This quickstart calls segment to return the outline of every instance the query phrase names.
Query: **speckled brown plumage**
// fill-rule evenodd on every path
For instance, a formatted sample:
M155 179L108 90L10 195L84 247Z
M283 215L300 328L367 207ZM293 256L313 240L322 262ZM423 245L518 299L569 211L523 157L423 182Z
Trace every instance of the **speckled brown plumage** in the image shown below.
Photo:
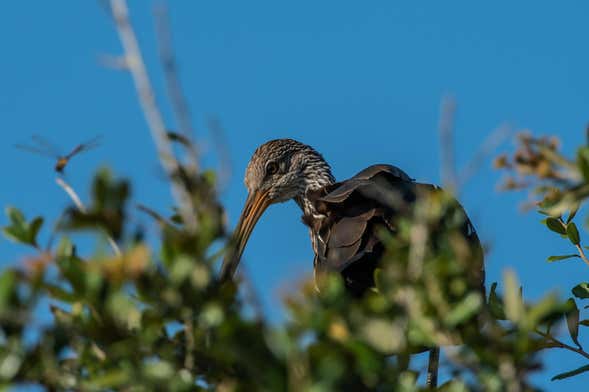
M322 156L311 147L291 139L278 139L263 144L254 152L246 171L245 181L249 195L236 230L233 249L227 255L222 270L222 279L230 279L234 273L248 238L255 224L268 205L294 199L303 211L303 221L309 228L315 257L314 264L315 271L319 274L325 271L335 271L341 273L350 292L358 296L374 285L373 275L383 256L384 247L376 231L384 227L394 235L399 218L411 218L416 200L429 193L444 191L432 185L417 183L401 170L391 165L373 165L347 180L336 183L329 166ZM456 205L463 216L460 231L471 248L473 259L473 277L483 287L484 277L481 246L476 231L460 205L456 201Z

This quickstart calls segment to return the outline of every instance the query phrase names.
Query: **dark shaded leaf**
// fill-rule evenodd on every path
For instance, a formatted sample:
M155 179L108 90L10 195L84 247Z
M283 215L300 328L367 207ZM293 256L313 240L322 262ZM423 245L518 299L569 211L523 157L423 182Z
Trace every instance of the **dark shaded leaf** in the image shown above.
M561 373L553 377L552 377L551 381L564 379L589 371L589 365L584 365L574 370L566 372Z
M573 220L577 213L579 209L580 205L578 204L573 208L571 209L565 223L567 224L571 222Z
M570 298L567 302L567 306L571 308L566 312L565 316L570 336L574 343L580 348L582 347L578 340L579 320L579 311L574 300L575 299Z
M581 257L577 254L568 254L570 255L566 255L552 256L548 257L547 261L550 262L558 261L573 258L579 258Z
M582 299L589 298L589 283L583 282L585 283L581 283L576 286L571 290L574 296Z
M572 222L567 225L566 229L566 233L569 239L573 245L579 245L580 241L579 233L575 223L573 222Z
M32 243L36 245L37 243L36 238L39 231L42 226L44 219L41 217L36 217L31 221L29 229L29 239Z
M577 152L577 165L585 181L589 181L589 148L587 147L581 147Z
M496 292L497 282L494 282L491 286L488 301L489 307L492 314L496 319L501 320L505 320L506 318L502 302L498 296Z
M546 226L552 231L553 231L560 234L565 235L567 234L567 231L565 227L560 220L555 218L550 217L545 220L545 222Z
M10 303L16 284L16 274L11 270L5 270L0 276L0 311L4 310L3 308Z

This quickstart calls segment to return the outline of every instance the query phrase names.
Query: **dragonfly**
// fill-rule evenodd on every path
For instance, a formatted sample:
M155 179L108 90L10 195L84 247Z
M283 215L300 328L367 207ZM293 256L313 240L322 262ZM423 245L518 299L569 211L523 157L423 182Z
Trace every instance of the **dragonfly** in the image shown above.
M76 146L68 153L64 155L60 151L60 149L39 135L33 135L32 138L34 145L18 144L14 146L21 150L49 157L56 159L54 169L58 173L63 174L65 168L73 157L81 153L94 148L100 145L101 136L97 136L83 143L81 143Z

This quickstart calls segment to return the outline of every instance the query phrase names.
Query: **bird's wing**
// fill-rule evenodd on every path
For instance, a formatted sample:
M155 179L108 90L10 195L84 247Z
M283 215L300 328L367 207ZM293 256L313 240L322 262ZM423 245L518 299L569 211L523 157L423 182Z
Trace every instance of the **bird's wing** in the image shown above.
M364 169L355 175L352 179L356 179L367 180L373 177L378 174L387 173L400 180L412 182L414 180L409 176L402 170L396 166L385 164L375 164Z
M312 228L317 241L325 243L316 258L316 266L319 271L326 270L342 272L349 288L353 291L361 292L373 285L373 273L384 252L384 245L380 242L379 230L386 228L394 235L398 218L411 218L416 200L427 193L444 191L432 185L415 183L408 175L396 167L388 165L374 165L362 171L348 180L334 184L312 194L310 199L314 204L318 212L327 217L320 221L319 227ZM467 241L481 247L472 225L460 205L456 203L463 215L463 232Z

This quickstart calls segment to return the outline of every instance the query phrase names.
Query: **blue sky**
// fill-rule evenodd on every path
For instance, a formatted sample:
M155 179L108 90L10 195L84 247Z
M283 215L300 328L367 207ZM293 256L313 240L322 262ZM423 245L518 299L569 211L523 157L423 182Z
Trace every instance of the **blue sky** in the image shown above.
M234 175L222 196L232 226L237 219L245 194L241 176L255 147L271 138L292 137L316 147L332 165L336 178L343 179L375 162L396 164L418 180L439 183L438 122L440 99L450 93L457 99L456 142L458 164L465 164L492 129L505 122L543 134L558 134L568 152L584 140L584 128L589 120L589 35L585 26L589 4L578 0L561 4L533 1L478 3L467 1L443 2L402 2L300 1L287 4L272 1L170 2L175 46L205 163L215 165L213 145L204 125L206 114L218 115L226 130ZM53 3L21 0L5 4L1 13L0 110L3 138L0 148L0 205L19 205L28 215L43 214L53 219L69 201L54 183L51 161L16 150L12 145L28 141L31 134L40 134L67 149L99 133L105 136L101 148L74 159L67 178L85 196L91 174L100 165L109 165L117 174L134 178L133 200L164 210L171 204L170 193L159 175L153 147L128 74L100 66L99 55L121 53L113 26L97 2L71 2L58 6ZM554 265L545 262L547 255L571 253L568 244L549 234L534 213L521 214L517 207L526 195L498 193L495 188L501 176L486 164L462 191L461 198L491 252L487 260L487 282L499 281L506 266L517 270L527 298L535 299L552 287L563 295L587 273L587 266L575 261ZM293 288L296 281L312 270L312 250L295 203L272 206L256 227L243 260L271 316L277 318L280 294ZM152 2L130 1L132 17L165 114L171 118L164 93L155 44ZM546 354L548 369L535 378L548 390L586 386L587 376L552 384L550 375L582 363L576 356L554 351ZM22 247L0 240L0 265L12 264L27 253ZM149 221L134 212L137 220Z

